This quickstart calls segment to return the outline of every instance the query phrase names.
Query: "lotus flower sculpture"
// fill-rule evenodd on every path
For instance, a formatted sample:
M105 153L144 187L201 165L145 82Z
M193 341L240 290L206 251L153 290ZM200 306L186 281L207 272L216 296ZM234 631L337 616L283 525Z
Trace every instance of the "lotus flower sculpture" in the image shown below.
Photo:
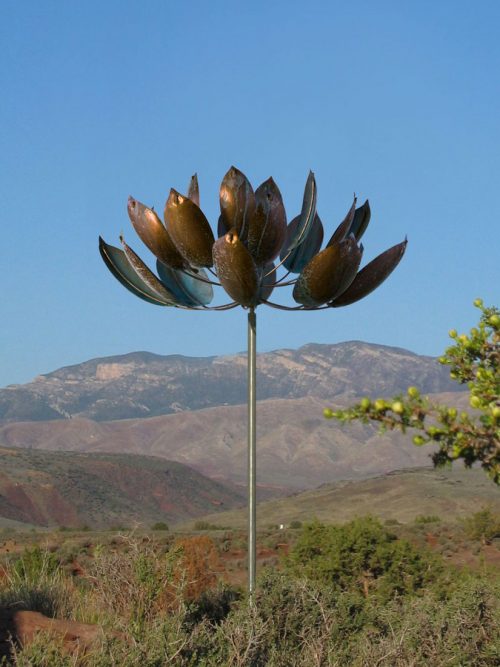
M100 253L108 269L133 294L152 304L192 310L226 310L240 306L248 310L248 509L249 515L248 552L249 594L252 602L255 587L256 555L256 307L262 304L283 310L298 311L318 310L349 305L365 297L382 283L396 267L405 252L406 240L385 251L359 271L364 248L360 243L371 216L368 200L357 209L355 196L345 218L335 230L323 249L324 228L316 209L317 190L313 172L309 173L305 187L301 212L288 225L280 191L271 177L254 191L246 175L232 166L224 177L220 189L220 211L216 239L208 221L201 209L197 176L191 178L187 195L171 190L164 209L164 223L154 210L130 197L128 201L128 215L139 237L156 258L157 274L153 273L121 237L121 249L99 240ZM269 298L276 289L292 285L296 306L276 302ZM215 286L221 286L232 300L226 304L211 306ZM299 274L296 278L286 280L290 274Z
M246 175L232 166L224 177L220 189L220 213L216 239L200 205L197 175L193 175L186 196L171 190L164 209L164 224L153 209L130 197L128 201L128 214L137 234L156 258L157 274L153 273L121 237L122 249L108 245L101 237L99 245L102 258L113 275L128 289L138 297L156 305L198 310L223 310L241 306L252 310L261 304L285 310L298 311L342 307L358 301L378 287L397 266L406 249L406 240L385 251L359 271L363 250L360 240L367 228L371 215L368 201L356 209L356 197L345 218L322 249L324 229L316 209L317 190L313 172L309 174L305 188L301 213L288 224L280 191L271 177L254 191ZM273 290L292 285L296 306L281 304L270 299ZM214 295L213 285L221 285L233 301L219 306L210 306ZM298 274L298 278L287 280L289 274ZM285 273L278 278L279 268Z

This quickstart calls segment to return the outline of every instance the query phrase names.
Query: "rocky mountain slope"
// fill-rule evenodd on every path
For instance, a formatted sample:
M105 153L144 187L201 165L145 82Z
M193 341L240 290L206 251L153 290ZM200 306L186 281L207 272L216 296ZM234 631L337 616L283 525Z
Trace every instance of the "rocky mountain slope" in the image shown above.
M246 354L204 358L193 358L176 355L162 356L144 352L137 352L126 355L96 359L40 376L26 385L12 385L0 390L0 421L39 421L82 417L98 421L149 417L218 406L243 404L246 399ZM294 399L313 396L331 399L370 395L390 395L404 390L411 384L418 386L425 392L453 391L456 387L449 379L447 369L440 367L434 358L417 355L405 350L359 342L347 342L333 345L308 344L296 350L285 349L258 355L257 382L259 399Z
M205 514L210 511L219 511L243 505L243 497L234 489L209 479L185 465L163 459L133 455L84 454L21 449L0 447L0 518L41 526L60 525L80 527L86 525L99 528L107 528L113 525L124 525L131 527L136 524L149 525L157 521L177 522Z

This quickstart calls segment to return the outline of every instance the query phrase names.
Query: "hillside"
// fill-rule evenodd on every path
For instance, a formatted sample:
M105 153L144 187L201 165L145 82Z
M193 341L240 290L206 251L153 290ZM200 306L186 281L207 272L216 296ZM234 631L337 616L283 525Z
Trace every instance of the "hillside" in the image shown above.
M0 390L0 421L40 421L80 417L100 421L150 417L218 406L243 404L246 399L246 354L204 358L186 357L178 355L162 356L144 352L136 352L126 355L96 359L40 376L28 384L12 385ZM421 356L402 349L359 342L348 342L331 345L308 344L296 350L284 349L258 355L257 370L258 399L294 399L312 396L330 399L368 395L389 395L405 390L409 384L417 385L425 392L453 391L456 387L449 379L448 372L431 357Z
M316 518L325 523L334 523L347 521L359 516L370 514L385 520L396 520L403 523L413 521L418 515L436 515L444 520L451 520L469 515L486 506L500 513L500 491L481 469L465 469L459 464L452 469L415 469L398 471L364 480L345 481L324 485L320 488L257 504L257 523L262 527L289 523L295 520L306 522ZM240 509L202 517L211 523L244 530L247 521L246 510Z
M376 426L357 423L342 425L323 418L324 399L310 398L259 401L257 412L257 465L258 483L272 491L297 491L340 479L364 477L397 469L429 464L430 447L418 448L411 443L411 438L397 433L379 434ZM84 419L59 420L48 422L7 423L0 427L0 446L88 452L132 453L156 456L186 464L212 478L240 485L246 485L246 406L226 406L145 419L96 422ZM467 406L465 393L454 393L435 396L439 400L463 407Z
M0 517L4 526L16 521L41 526L58 525L106 528L115 525L132 526L136 524L150 525L158 520L173 523L204 514L241 505L243 500L237 491L210 479L182 464L162 459L134 455L80 454L65 452L51 452L0 447Z

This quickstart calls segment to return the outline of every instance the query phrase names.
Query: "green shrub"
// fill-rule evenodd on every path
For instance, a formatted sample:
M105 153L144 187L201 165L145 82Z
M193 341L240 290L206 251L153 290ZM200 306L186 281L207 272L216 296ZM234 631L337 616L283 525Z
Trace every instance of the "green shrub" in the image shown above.
M285 563L287 570L297 576L304 576L313 581L329 585L341 590L360 590L366 597L374 592L386 599L393 596L416 592L441 574L442 567L438 560L427 551L419 550L406 540L398 539L381 524L379 520L371 517L362 517L340 526L326 526L318 522L314 522L305 526Z
M486 507L463 520L465 532L470 539L477 540L484 544L490 544L494 538L500 537L500 514L493 512L490 508Z
M169 530L169 526L164 522L157 522L152 525L151 529L154 531L167 531Z
M438 523L441 521L440 517L439 517L435 515L417 515L414 520L416 524L421 524Z

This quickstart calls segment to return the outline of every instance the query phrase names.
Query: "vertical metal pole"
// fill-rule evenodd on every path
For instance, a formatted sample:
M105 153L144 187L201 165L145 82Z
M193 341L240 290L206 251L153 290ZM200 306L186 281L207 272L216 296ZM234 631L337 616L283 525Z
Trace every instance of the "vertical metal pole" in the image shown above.
M248 314L248 586L250 601L252 605L255 591L256 569L256 314L252 308Z

